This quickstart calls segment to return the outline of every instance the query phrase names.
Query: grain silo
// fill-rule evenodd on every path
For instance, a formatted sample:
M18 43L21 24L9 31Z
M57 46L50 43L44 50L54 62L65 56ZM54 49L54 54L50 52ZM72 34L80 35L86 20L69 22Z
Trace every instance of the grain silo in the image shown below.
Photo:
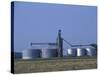
M39 49L25 49L27 50L23 50L22 55L22 59L30 59L39 58L41 55L41 50Z
M41 54L42 58L48 58L57 57L58 56L58 52L57 49L53 48L49 49L51 48L44 48L43 50L42 48L42 53Z
M96 50L93 48L86 48L87 54L87 56L95 56L96 54Z
M66 51L66 56L68 56L68 48Z
M76 56L77 54L77 48L71 48L67 49L67 56Z
M86 54L86 49L84 48L77 48L77 56L85 56Z

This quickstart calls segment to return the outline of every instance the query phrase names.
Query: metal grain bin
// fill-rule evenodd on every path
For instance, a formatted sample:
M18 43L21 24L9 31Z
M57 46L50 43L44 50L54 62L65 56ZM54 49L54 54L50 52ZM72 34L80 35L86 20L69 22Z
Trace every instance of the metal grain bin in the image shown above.
M77 48L77 56L86 56L86 52L87 53L85 48Z
M41 50L39 49L25 49L27 50L23 50L22 55L22 59L29 59L40 58L41 54Z
M77 49L75 48L69 48L67 51L67 56L76 56L77 54Z
M66 51L66 56L68 56L68 48Z
M87 54L87 56L95 56L96 54L96 50L93 48L86 48Z
M57 49L53 48L55 49L50 48L52 49L44 48L46 49L42 49L42 53L41 54L42 58L48 58L57 57L58 56L58 52Z

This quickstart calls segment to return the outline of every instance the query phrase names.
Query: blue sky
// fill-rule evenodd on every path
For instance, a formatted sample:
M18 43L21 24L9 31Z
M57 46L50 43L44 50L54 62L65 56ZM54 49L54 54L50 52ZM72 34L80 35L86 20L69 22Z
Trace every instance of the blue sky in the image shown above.
M94 6L86 6L72 5L54 4L44 3L40 3L22 2L15 2L14 13L14 49L16 52L20 52L24 49L26 49L30 46L30 42L56 42L58 28L62 30L62 37L68 41L72 44L85 44L96 43L97 41L97 8ZM69 46L64 46L65 49L69 48L67 47Z

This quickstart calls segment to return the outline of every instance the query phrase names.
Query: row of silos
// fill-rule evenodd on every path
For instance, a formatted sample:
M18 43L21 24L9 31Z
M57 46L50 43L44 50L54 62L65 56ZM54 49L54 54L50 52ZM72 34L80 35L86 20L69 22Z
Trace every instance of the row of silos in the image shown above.
M23 50L22 55L23 60L24 59L28 59L41 58L49 58L58 57L58 50L55 48L50 48L36 49L31 48L29 49ZM93 48L69 48L68 50L67 48L67 52L66 56L74 56L72 57L79 56L95 56L96 54L96 50Z
M58 56L58 52L57 49L53 48L49 49L51 48L38 49L34 49L33 48L29 49L23 50L22 55L22 59L28 59L41 58L48 58L57 57Z
M68 49L67 50L67 56L95 56L96 54L96 50L93 48L70 48Z

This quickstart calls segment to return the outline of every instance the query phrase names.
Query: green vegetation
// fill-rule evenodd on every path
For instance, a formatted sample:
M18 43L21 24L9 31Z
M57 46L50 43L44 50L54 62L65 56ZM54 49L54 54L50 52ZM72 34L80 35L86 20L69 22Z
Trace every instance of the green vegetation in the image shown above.
M69 58L58 58L44 59L35 59L29 60L15 59L15 63L14 67L15 69L15 73L27 73L38 72L42 72L55 71L74 70L89 69L93 69L97 68L97 61L96 57L82 57L74 58L76 57L71 57Z
M90 45L96 49L97 49L97 44L93 43L91 44Z
M97 44L93 43L91 44L89 44L97 50Z

